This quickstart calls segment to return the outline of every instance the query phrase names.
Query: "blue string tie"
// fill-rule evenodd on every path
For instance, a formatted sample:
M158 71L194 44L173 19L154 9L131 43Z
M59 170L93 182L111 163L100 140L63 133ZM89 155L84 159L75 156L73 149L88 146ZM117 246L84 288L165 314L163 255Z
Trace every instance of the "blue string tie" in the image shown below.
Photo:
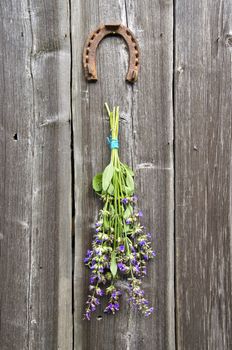
M111 150L115 149L119 149L119 142L117 138L112 138L112 136L108 137L107 138L107 142Z

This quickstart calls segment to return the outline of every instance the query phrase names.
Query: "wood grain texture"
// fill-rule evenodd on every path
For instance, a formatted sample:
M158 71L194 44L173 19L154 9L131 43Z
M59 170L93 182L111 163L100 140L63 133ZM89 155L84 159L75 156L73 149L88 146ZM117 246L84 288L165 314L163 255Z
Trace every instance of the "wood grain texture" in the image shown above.
M59 349L68 350L72 348L71 286L71 199L70 122L70 56L69 33L69 8L67 3L60 1L30 1L2 0L0 8L1 28L0 45L1 49L0 62L1 105L0 196L0 235L1 241L0 284L1 299L0 344L1 350L50 349Z
M231 63L232 4L230 0L220 1L200 1L176 0L175 21L176 25L175 36L176 51L175 84L175 134L176 144L175 148L176 210L176 253L177 297L177 338L178 349L183 350L193 349L228 350L232 348L232 298L231 294L232 276L231 222L232 212L232 185L231 110L232 75Z
M139 350L230 350L232 346L232 141L232 112L231 103L232 81L232 5L230 0L175 0L117 0L69 0L2 0L0 7L0 107L0 350ZM144 223L153 235L153 246L158 256L149 266L148 277L144 279L146 295L155 307L154 315L146 320L128 306L126 295L122 298L120 311L115 317L103 314L105 301L89 322L82 320L88 289L89 270L82 264L85 253L90 246L97 213L101 206L91 187L92 177L106 166L109 160L106 138L109 133L109 123L103 108L104 102L120 106L121 114L120 134L121 158L135 169L139 206L144 212ZM128 26L138 39L141 51L141 68L137 83L132 86L124 81L128 66L128 51L125 42L117 37L105 39L100 45L97 55L98 82L91 84L85 81L82 63L82 51L86 36L100 24L116 21ZM75 257L72 257L72 203L75 210ZM120 283L120 287L127 292L126 283Z
M175 349L173 285L174 281L173 268L173 120L172 112L173 28L173 14L172 1L105 1L98 2L89 0L85 1L74 0L71 7L72 21L72 54L73 79L72 98L74 137L76 222L75 223L75 268L74 272L75 320L74 324L75 340L75 350L142 349ZM136 171L137 192L140 198L139 203L144 212L144 223L153 233L153 244L159 256L150 265L148 277L144 282L147 295L155 307L155 314L149 319L145 319L130 309L125 297L123 298L120 312L115 317L103 315L103 307L99 308L91 322L83 321L82 317L88 292L88 283L89 271L83 266L83 259L86 251L90 246L93 233L93 225L100 205L91 188L92 175L102 170L109 160L109 152L105 141L109 131L109 124L102 107L106 100L110 106L119 104L121 111L121 158L133 166ZM101 23L111 22L112 20L121 22L129 27L134 33L140 44L142 60L138 83L133 86L124 83L128 62L128 54L126 44L119 38L106 38L100 45L97 56L98 81L95 85L87 83L84 78L81 56L85 37ZM104 316L101 320L97 316ZM122 286L126 291L126 286Z

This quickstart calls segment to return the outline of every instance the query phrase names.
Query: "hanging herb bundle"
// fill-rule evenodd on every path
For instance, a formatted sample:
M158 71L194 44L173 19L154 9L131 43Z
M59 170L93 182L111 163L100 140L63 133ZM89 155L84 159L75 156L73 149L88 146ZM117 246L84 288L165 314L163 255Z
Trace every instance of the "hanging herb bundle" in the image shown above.
M115 108L111 111L106 103L105 105L109 116L111 133L108 141L111 151L111 160L103 172L96 175L93 179L93 188L101 198L104 204L102 210L100 210L96 225L94 238L92 244L92 249L88 250L84 261L91 271L88 299L84 317L89 320L92 312L96 311L96 306L101 303L99 299L105 294L108 296L108 304L104 311L108 313L114 313L119 310L119 300L122 292L117 286L117 280L122 279L126 279L129 284L129 301L141 311L145 316L149 316L153 310L148 301L144 296L144 292L142 288L142 278L147 272L146 267L147 261L155 256L155 252L151 249L151 233L145 233L145 228L140 224L140 219L143 215L142 212L137 210L137 197L134 193L134 174L131 168L121 162L118 155L119 107Z

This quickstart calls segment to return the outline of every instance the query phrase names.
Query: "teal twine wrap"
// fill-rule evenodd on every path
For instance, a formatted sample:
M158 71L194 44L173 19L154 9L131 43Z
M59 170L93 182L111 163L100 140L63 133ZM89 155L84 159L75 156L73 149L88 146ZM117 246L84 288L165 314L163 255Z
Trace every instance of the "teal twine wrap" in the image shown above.
M111 150L115 149L119 149L119 142L117 138L113 138L110 136L111 137L107 137L107 142Z

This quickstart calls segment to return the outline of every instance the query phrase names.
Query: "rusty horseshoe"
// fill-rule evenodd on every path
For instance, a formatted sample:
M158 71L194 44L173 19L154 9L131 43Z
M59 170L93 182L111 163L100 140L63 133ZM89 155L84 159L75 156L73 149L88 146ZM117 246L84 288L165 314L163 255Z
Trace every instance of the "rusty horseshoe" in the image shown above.
M136 81L138 77L138 73L140 60L140 55L138 43L132 32L125 26L121 24L108 24L106 25L101 25L94 31L90 34L85 44L83 54L83 63L85 72L85 76L87 80L92 81L97 81L96 58L96 54L97 48L99 44L103 38L109 35L119 35L123 37L128 46L129 52L129 66L126 78L127 81L132 83Z

